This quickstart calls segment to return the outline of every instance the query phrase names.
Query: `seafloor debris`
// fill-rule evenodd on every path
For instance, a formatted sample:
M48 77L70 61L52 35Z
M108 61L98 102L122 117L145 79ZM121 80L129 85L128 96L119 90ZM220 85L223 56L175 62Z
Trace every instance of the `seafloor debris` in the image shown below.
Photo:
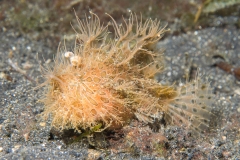
M214 65L221 69L227 72L228 73L229 73L234 75L236 79L240 80L240 67L233 67L232 65L227 63L223 61L219 61L221 62L218 62Z

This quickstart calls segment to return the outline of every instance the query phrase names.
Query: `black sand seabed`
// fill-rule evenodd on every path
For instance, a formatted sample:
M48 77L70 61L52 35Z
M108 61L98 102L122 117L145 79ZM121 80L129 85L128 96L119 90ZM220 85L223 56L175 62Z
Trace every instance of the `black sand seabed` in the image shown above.
M204 137L197 139L189 139L179 138L179 135L185 130L171 126L166 126L164 130L164 134L168 139L168 147L166 159L240 159L240 83L234 76L223 71L213 65L219 58L235 67L240 67L240 31L234 27L217 28L213 27L183 34L178 36L168 37L158 43L158 48L165 48L166 67L164 72L158 79L163 83L184 82L182 78L189 70L189 68L199 68L199 73L205 73L202 78L206 77L210 80L216 96L216 102L213 107L214 116L211 122L211 130ZM37 121L38 115L43 109L43 105L37 102L42 93L43 89L31 90L36 85L10 66L15 62L19 68L26 72L26 74L33 79L41 81L39 62L43 65L42 54L47 62L48 58L52 59L52 55L56 52L50 49L42 42L33 41L12 31L13 30L0 30L0 108L0 159L70 159L91 159L87 153L97 152L97 158L102 159L165 159L148 155L133 157L126 153L115 154L113 153L105 154L106 152L92 150L82 143L75 143L71 145L67 145L59 138L50 135L50 122L45 123ZM40 58L37 60L37 53ZM184 146L184 148L178 146Z

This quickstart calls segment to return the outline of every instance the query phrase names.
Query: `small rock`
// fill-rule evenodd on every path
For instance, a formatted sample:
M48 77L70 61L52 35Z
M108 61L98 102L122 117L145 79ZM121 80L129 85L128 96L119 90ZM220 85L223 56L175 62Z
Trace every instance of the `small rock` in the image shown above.
M46 123L45 122L41 122L38 124L42 127L45 127L46 125Z
M91 160L96 160L100 158L101 152L98 151L93 149L89 149L88 152L88 158L86 159Z

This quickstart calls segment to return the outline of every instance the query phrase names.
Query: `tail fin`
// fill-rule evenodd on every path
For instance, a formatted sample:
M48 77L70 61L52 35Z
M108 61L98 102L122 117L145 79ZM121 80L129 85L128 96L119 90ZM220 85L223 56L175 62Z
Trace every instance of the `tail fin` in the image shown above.
M214 97L212 93L212 88L210 87L210 83L200 78L202 77L197 76L194 81L188 83L181 87L177 88L178 95L170 105L169 105L167 113L170 117L171 122L175 124L182 125L186 125L186 127L191 129L193 132L197 133L201 133L205 131L209 126L210 118L212 115L211 111L213 102L214 102Z

